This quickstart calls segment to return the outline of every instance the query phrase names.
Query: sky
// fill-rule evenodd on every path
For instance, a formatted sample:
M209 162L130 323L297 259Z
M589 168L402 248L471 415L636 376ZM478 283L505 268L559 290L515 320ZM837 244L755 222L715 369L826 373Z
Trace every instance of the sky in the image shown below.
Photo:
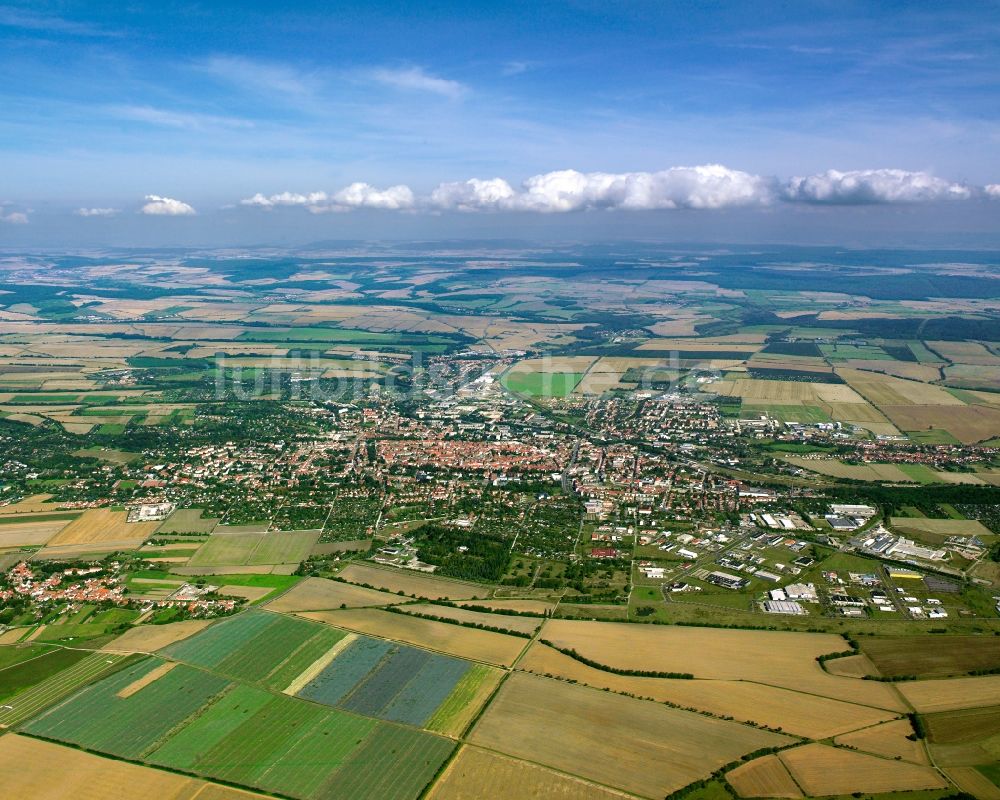
M290 2L144 0L0 2L0 247L302 243L333 238L413 238L646 239L1000 246L1000 2L980 2L702 2L577 0Z

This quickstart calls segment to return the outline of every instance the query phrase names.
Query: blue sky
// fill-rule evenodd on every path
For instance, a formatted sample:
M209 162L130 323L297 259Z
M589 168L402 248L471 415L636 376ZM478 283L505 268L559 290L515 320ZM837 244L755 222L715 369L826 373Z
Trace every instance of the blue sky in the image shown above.
M993 2L526 2L52 2L0 2L0 222L0 244L41 240L89 243L134 237L159 243L338 236L399 230L457 235L516 235L524 229L566 237L587 229L653 236L688 224L719 237L757 222L764 232L800 226L819 237L865 229L855 207L869 205L889 229L989 234L997 228L1000 186L1000 4Z

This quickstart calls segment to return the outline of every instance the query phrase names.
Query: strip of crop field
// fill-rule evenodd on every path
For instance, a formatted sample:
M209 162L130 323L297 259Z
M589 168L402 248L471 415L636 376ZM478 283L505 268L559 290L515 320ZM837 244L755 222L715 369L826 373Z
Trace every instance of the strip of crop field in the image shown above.
M129 657L122 654L93 653L71 666L15 696L0 708L0 726L9 727L17 725L33 716L45 708L61 700L83 685L97 678Z

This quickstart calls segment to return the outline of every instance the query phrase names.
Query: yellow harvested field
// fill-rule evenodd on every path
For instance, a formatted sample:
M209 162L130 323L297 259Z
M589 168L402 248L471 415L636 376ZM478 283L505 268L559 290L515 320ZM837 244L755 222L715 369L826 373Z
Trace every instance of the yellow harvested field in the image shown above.
M26 424L36 427L44 423L45 419L43 417L32 414L16 412L18 413L8 413L4 418L10 421Z
M0 525L0 550L8 548L42 545L49 541L52 537L69 524L70 520L31 521Z
M117 697L125 700L151 684L171 671L178 663L168 661L160 664L141 677L124 687L117 693Z
M1000 675L904 682L895 685L917 712L924 713L1000 705Z
M556 373L562 372L569 373L585 373L597 359L593 356L557 356L551 357L521 360L511 368L510 373L519 373L524 372L531 373L535 372Z
M240 597L250 602L254 602L269 594L274 590L270 587L264 587L233 585L222 585L219 590L219 594L225 596ZM175 559L161 558L163 559L149 559L156 561L171 561Z
M838 373L847 383L867 400L878 406L931 405L962 406L963 402L939 386L853 369L837 369Z
M923 382L931 382L941 379L941 374L938 367L928 364L887 360L874 360L850 359L844 362L845 366L852 369L883 373L908 380Z
M973 767L966 766L964 767L951 767L944 770L947 776L963 791L980 800L1000 800L1000 788Z
M103 649L116 652L152 653L180 640L184 639L202 630L210 624L210 620L184 620L184 621L155 625L142 625L131 628L108 644Z
M132 800L238 800L264 797L258 794L216 785L194 778L98 756L76 749L13 734L0 736L0 794L6 797L36 800L105 800L109 798L128 798Z
M789 743L788 737L659 705L650 702L517 672L509 677L470 735L470 742L599 783L648 797L661 797L704 776L748 752Z
M1000 408L983 405L939 406L917 405L885 405L880 408L898 428L905 431L918 431L943 428L962 443L969 444L1000 436Z
M869 753L894 759L898 757L905 761L920 764L929 764L926 750L920 741L906 738L913 735L913 729L909 719L898 719L837 737L834 743L847 746Z
M351 610L302 612L298 615L346 629L394 640L472 660L507 666L511 665L525 647L526 639L493 632L467 628L455 624L438 622L375 609L354 609Z
M20 514L28 514L48 512L54 511L59 508L58 504L47 502L52 498L52 494L37 494L25 498L18 502L6 505L0 505L0 516Z
M0 645L10 645L18 642L21 638L27 632L28 628L22 627L11 628L0 634Z
M375 607L398 604L410 600L394 594L321 578L310 577L299 582L293 588L266 605L270 610L280 612L290 612L339 609L342 605L348 608Z
M805 382L742 378L732 381L717 381L709 387L720 395L741 397L744 401L762 404L797 405L797 404L814 405L826 403L866 405L866 401L850 387L843 384L811 383Z
M667 679L619 675L590 667L539 642L535 642L518 664L518 668L542 675L551 675L595 687L670 703L686 709L695 709L723 717L731 717L740 722L750 722L783 730L796 735L819 739L836 735L891 719L894 712L869 707L748 681Z
M395 568L378 567L368 564L352 563L340 572L339 576L349 582L368 586L394 593L401 591L405 594L431 600L445 599L452 600L487 598L491 592L491 587L483 585L452 580L414 571Z
M1000 358L995 355L982 344L968 341L929 341L925 344L931 349L949 361L957 363L986 366L1000 366Z
M140 542L149 537L159 527L159 522L126 523L127 513L123 511L115 511L103 509L89 509L59 532L49 543L50 548L64 545L97 544L116 542Z
M539 618L522 617L511 615L495 614L445 606L429 604L414 604L400 606L400 610L406 613L450 619L460 622L497 628L529 634L533 634L541 624L543 620Z
M935 769L930 767L882 758L819 744L810 744L782 752L778 755L797 783L808 796L845 795L860 792L873 794L914 790L944 788L947 784Z
M859 654L826 661L824 666L827 671L835 675L854 678L862 678L866 676L879 676L879 672L867 655Z
M751 798L799 798L803 796L797 785L780 759L775 755L767 755L740 766L726 774L726 779L739 796Z
M619 386L621 382L621 373L611 372L599 372L589 371L576 386L573 391L573 394L582 395L587 394L596 395L600 395Z
M879 708L901 711L905 709L891 687L885 684L839 677L827 674L816 661L817 656L843 650L843 638L830 634L735 630L669 626L652 626L568 620L549 620L544 626L540 637L566 649L571 649L600 664L627 669L692 673L696 678L753 681Z
M545 798L549 800L627 800L628 795L541 767L472 746L464 746L440 778L428 796L430 800L481 800L486 797L495 800L523 800L527 798Z

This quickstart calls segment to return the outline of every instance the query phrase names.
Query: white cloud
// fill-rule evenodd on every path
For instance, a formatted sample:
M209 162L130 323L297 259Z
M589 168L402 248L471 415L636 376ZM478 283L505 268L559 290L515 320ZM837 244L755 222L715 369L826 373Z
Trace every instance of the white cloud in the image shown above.
M141 213L146 215L179 216L193 215L196 213L194 208L190 205L186 203L175 199L154 195L145 195L146 204L141 207Z
M240 201L240 205L269 209L281 206L303 206L313 213L341 212L359 208L390 210L407 210L413 208L416 202L412 190L404 185L395 185L381 191L367 183L355 182L333 195L320 191L303 194L287 192L265 196L261 192Z
M395 185L381 191L366 183L355 182L346 187L332 197L333 204L348 208L369 208L391 210L404 210L412 208L415 202L414 194L409 187L404 185Z
M316 213L325 211L329 198L328 194L322 191L305 194L292 193L288 191L268 196L258 193L249 198L241 200L239 205L270 209L281 206L303 206Z
M555 171L530 177L524 183L523 191L515 192L506 181L498 178L486 181L474 179L463 183L441 184L431 195L431 205L458 210L516 210L549 213L596 209L645 210L689 208L694 209L717 209L730 207L767 205L773 200L773 180L718 165L675 167L657 172L607 173L583 173L573 170Z
M654 172L602 173L561 170L530 176L517 188L501 177L441 183L427 195L417 197L408 186L400 184L382 190L363 182L355 182L335 193L320 191L303 194L287 192L267 196L259 193L240 201L240 205L269 209L281 206L301 206L313 213L341 212L358 209L454 211L461 212L515 212L560 213L598 210L641 211L680 209L711 210L733 208L767 207L779 202L837 205L909 203L943 200L960 200L984 196L1000 198L1000 183L977 188L950 182L927 173L888 169L841 172L833 170L808 177L798 177L783 181L715 164L686 167L674 167Z
M784 187L784 198L792 202L852 205L906 203L915 203L951 199L968 199L973 194L969 188L934 176L927 172L892 169L874 169L842 172L833 170L807 177L794 177Z
M27 213L21 212L6 212L0 207L0 222L11 224L28 224L29 220Z
M369 74L372 79L380 83L397 89L426 92L440 95L454 100L459 99L468 92L468 87L457 81L441 78L428 73L419 67L397 69L384 68L373 70Z
M462 211L500 210L508 206L517 194L507 181L497 178L485 180L473 178L463 182L441 183L430 195L430 203L437 208Z
M146 106L115 106L110 108L110 113L123 119L171 128L198 130L204 130L214 128L253 128L253 123L248 120L230 117L170 110Z
M88 208L82 207L75 210L73 213L78 216L83 217L111 217L116 215L119 213L119 209L109 208Z

